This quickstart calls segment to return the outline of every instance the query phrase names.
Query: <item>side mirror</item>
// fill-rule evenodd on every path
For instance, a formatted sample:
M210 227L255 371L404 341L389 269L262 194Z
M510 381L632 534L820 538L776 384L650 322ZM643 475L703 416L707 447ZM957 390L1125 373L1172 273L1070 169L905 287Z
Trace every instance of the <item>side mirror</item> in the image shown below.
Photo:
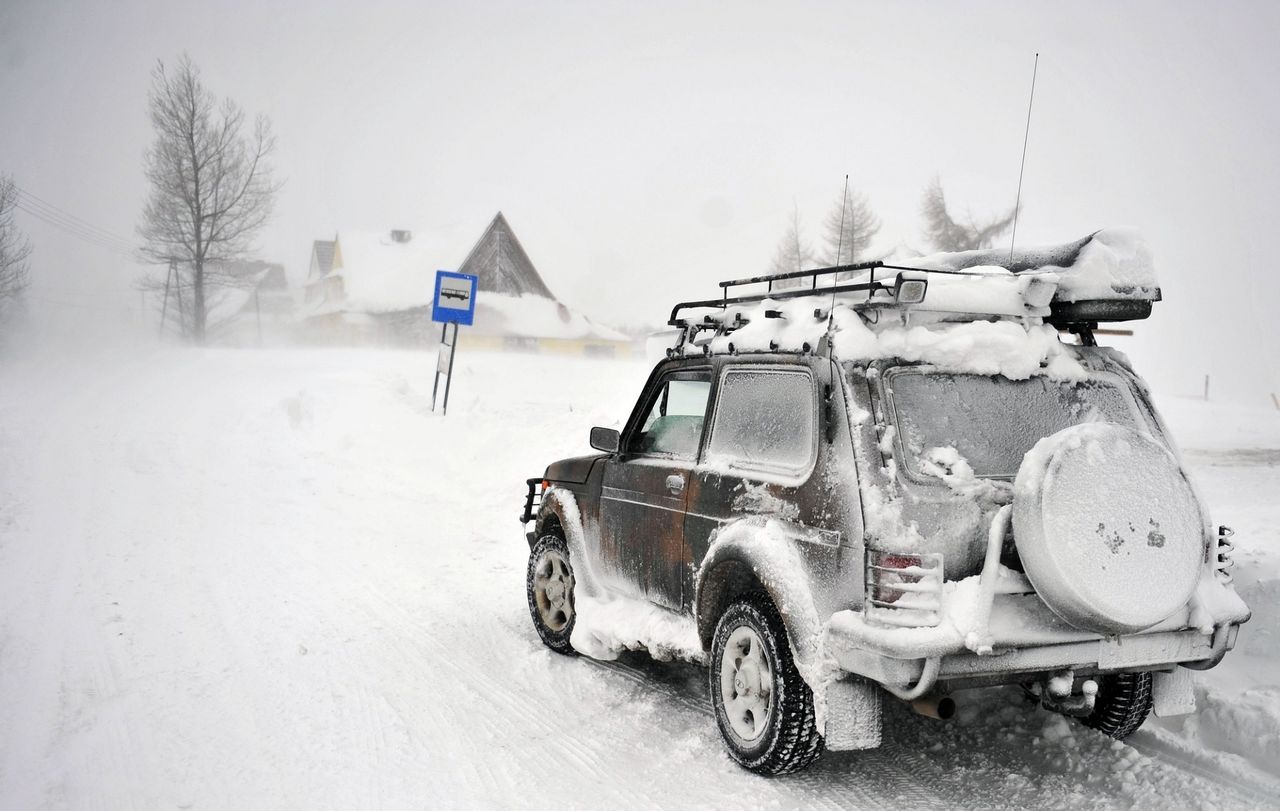
M590 434L590 446L594 449L608 453L616 453L620 445L620 435L617 430L603 427L592 427Z

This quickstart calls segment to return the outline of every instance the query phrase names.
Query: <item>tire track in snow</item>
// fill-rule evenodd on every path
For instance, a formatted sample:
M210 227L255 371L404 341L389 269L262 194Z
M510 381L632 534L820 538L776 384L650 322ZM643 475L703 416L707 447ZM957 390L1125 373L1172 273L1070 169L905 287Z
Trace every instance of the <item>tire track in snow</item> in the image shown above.
M877 750L867 750L849 755L827 753L809 770L770 781L788 787L802 786L810 792L805 798L805 807L839 809L860 808L890 800L907 803L909 808L946 808L951 804L939 800L939 793L921 785L915 778L925 772L918 768L924 760L923 755L889 743ZM596 660L585 656L581 658L600 668L617 674L647 690L658 693L703 717L711 730L715 728L714 713L705 690L705 670L700 668L702 692L690 693L668 682L656 679L653 672L666 664L655 662L645 666L617 660L611 661ZM833 780L847 777L848 760L855 757L860 761L853 766L859 771L866 771L867 761L874 761L874 771L878 778L897 778L889 789L894 793L890 796L880 790L857 783L850 785L847 781L833 787ZM829 796L834 787L840 792L837 796ZM677 667L696 667L681 664Z
M808 771L782 778L788 786L802 786L816 793L805 798L805 807L856 808L891 799L910 808L950 808L965 805L959 798L966 797L978 806L989 806L999 795L982 798L992 786L975 787L956 773L954 760L943 757L932 757L920 748L919 734L909 734L906 741L893 741L895 722L914 721L903 708L886 706L885 743L878 749L844 753L827 753ZM1274 805L1280 795L1276 788L1228 774L1210 764L1199 763L1140 733L1140 738L1124 743L1161 765L1206 781L1224 792L1220 799L1241 808ZM665 662L603 661L582 657L595 667L614 673L703 717L714 727L714 716L705 692L690 692L654 674L665 666ZM875 775L876 789L848 781L849 774ZM999 758L1001 746L996 745L990 754ZM1010 769L1019 766L1016 760L1006 759Z
M1164 740L1156 730L1140 730L1124 743L1148 757L1193 774L1261 807L1280 804L1280 782L1264 781L1262 775L1243 768L1233 773L1227 772L1207 754L1183 750Z
M498 680L490 673L503 672L502 662L468 661L458 654L474 650L501 651L509 648L509 640L496 638L491 622L466 627L467 645L461 645L439 633L436 627L374 588L364 589L358 608L388 627L411 630L413 637L394 646L402 666L413 666L421 673L431 673L467 695L468 700L457 700L460 696L448 696L440 709L452 717L448 730L474 730L478 725L492 742L509 742L521 719L540 749L534 764L516 761L534 775L554 764L559 768L567 766L593 775L605 772L599 752L573 735L559 734L558 725L549 723L530 702L531 694L518 693L515 682ZM484 752L466 762L475 769L475 785L486 796L515 797L523 793L519 775L511 774L509 756L520 753L518 748L501 753L509 757L490 758ZM614 787L607 792L613 801L625 806L629 795Z

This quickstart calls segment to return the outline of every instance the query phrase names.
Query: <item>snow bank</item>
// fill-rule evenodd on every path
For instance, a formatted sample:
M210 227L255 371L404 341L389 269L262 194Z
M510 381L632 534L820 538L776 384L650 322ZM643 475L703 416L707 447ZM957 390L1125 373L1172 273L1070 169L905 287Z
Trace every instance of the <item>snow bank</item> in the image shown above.
M517 296L502 295L491 292L480 292L477 297L476 326L486 332L535 337L563 339L592 339L612 341L630 341L625 334L596 323L581 313L557 301L541 296L527 293Z

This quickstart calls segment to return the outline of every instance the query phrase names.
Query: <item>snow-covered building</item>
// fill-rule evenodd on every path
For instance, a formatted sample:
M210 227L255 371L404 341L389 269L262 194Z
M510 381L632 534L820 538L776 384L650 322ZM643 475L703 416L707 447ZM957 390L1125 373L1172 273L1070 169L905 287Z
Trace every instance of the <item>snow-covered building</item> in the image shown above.
M441 327L430 319L436 269L450 268L451 249L412 231L366 232L341 230L332 241L315 240L305 290L307 332L316 341L328 343L369 343L417 345L438 342ZM477 310L474 325L461 331L460 343L465 346L606 355L630 353L633 341L624 334L594 322L555 299L503 214L499 211L456 269L478 276Z
M207 294L209 340L220 344L234 346L276 346L292 342L297 323L298 308L294 290L290 289L284 265L260 260L239 260L212 264L205 270L212 284Z

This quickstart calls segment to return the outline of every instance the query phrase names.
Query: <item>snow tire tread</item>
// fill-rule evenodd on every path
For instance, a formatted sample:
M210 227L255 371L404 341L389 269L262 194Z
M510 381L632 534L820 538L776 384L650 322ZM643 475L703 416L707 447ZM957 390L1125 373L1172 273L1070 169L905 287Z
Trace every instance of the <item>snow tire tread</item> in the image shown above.
M1093 713L1081 720L1085 725L1095 729L1117 740L1123 740L1133 733L1145 722L1153 706L1152 677L1150 672L1115 673L1102 681Z
M569 563L569 568L572 573L572 563L565 540L557 534L549 533L543 535L535 544L531 551L527 568L526 581L526 594L529 608L534 627L543 643L555 652L570 656L578 655L571 644L570 639L576 620L576 610L570 617L565 627L559 631L553 630L543 622L537 607L534 587L537 564L545 552L550 549L559 552ZM571 593L570 598L571 605L573 597Z
M722 614L713 640L709 682L711 700L726 748L733 759L746 769L767 776L778 776L803 770L813 763L823 751L823 740L816 724L813 693L796 667L783 620L770 598L762 592L754 592L739 598ZM769 647L776 665L775 688L777 697L771 729L766 732L765 745L758 751L744 752L738 748L727 733L719 682L719 659L730 634L740 623L734 624L741 618L756 629Z

